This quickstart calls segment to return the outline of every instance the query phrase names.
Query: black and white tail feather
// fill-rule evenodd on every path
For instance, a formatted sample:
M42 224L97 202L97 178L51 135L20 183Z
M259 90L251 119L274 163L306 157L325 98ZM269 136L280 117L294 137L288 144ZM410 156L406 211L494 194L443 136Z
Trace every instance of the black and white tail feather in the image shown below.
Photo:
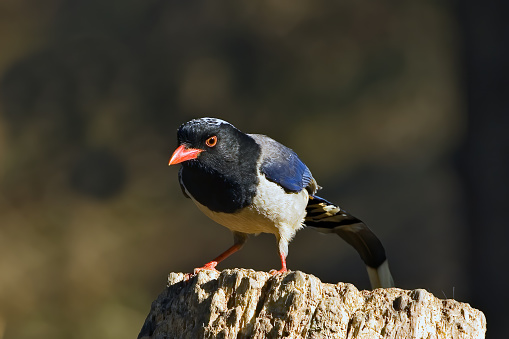
M367 270L372 288L386 288L395 286L390 272L388 263L383 245L377 237L368 226L358 219L337 206L324 199L311 194L306 210L307 214L304 220L305 225L316 229L321 232L328 233L336 233L356 250L366 265Z

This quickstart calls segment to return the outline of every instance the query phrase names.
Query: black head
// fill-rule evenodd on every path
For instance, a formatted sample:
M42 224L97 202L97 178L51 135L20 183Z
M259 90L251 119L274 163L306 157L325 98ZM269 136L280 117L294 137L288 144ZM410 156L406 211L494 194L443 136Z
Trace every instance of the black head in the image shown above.
M182 163L181 181L192 196L202 204L215 211L232 211L250 203L255 191L257 180L257 162L260 155L260 148L254 139L242 132L226 121L213 118L202 118L189 121L180 126L177 133L178 145L170 160L169 165Z
M239 150L240 144L245 143L253 143L253 140L229 123L223 120L214 118L203 118L192 120L181 125L177 132L178 147L170 161L170 165L185 162L185 165L197 165L197 163L207 164L213 167L221 166L224 163L230 163L236 160Z

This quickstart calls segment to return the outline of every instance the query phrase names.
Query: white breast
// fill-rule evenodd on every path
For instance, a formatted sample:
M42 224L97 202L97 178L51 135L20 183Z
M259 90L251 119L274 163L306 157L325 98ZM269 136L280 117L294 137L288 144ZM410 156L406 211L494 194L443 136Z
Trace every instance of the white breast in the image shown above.
M194 202L203 213L213 220L231 230L250 234L263 233L271 233L288 241L292 238L296 231L302 227L302 222L306 212L305 211L309 196L306 190L296 193L288 193L279 185L266 179L264 175L259 175L260 181L256 194L251 205L235 213L214 212L198 202L189 194Z

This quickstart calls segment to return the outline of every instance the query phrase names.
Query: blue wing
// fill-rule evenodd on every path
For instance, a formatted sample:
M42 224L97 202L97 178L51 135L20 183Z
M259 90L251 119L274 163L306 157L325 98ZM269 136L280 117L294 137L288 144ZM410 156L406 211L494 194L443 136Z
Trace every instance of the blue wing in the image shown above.
M313 179L311 173L305 164L300 160L296 154L292 152L285 157L282 157L278 159L267 159L262 163L261 172L265 174L268 179L279 184L286 190L294 192L298 192L307 187Z
M272 181L282 186L286 191L299 192L306 188L313 194L316 189L316 184L308 167L302 162L294 151L271 139L264 136L256 135L255 139L260 145L262 149L262 155L260 171L266 176L268 180Z

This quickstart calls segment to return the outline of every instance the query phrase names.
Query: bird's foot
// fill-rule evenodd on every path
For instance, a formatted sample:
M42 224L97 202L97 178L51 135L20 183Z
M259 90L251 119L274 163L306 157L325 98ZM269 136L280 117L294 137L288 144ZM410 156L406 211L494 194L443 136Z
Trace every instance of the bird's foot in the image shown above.
M216 261L212 261L208 263L201 267L197 268L194 269L194 273L195 275L199 272L205 270L209 270L219 272L215 267L217 266L218 262Z
M269 273L274 276L288 272L288 269L284 268L283 268L279 270L274 269L270 270Z
M207 270L211 271L220 272L214 268L218 265L217 261L212 261L208 263L201 267L195 268L193 271L193 273L186 273L183 280L186 281L190 281L190 279L196 276L200 271Z

